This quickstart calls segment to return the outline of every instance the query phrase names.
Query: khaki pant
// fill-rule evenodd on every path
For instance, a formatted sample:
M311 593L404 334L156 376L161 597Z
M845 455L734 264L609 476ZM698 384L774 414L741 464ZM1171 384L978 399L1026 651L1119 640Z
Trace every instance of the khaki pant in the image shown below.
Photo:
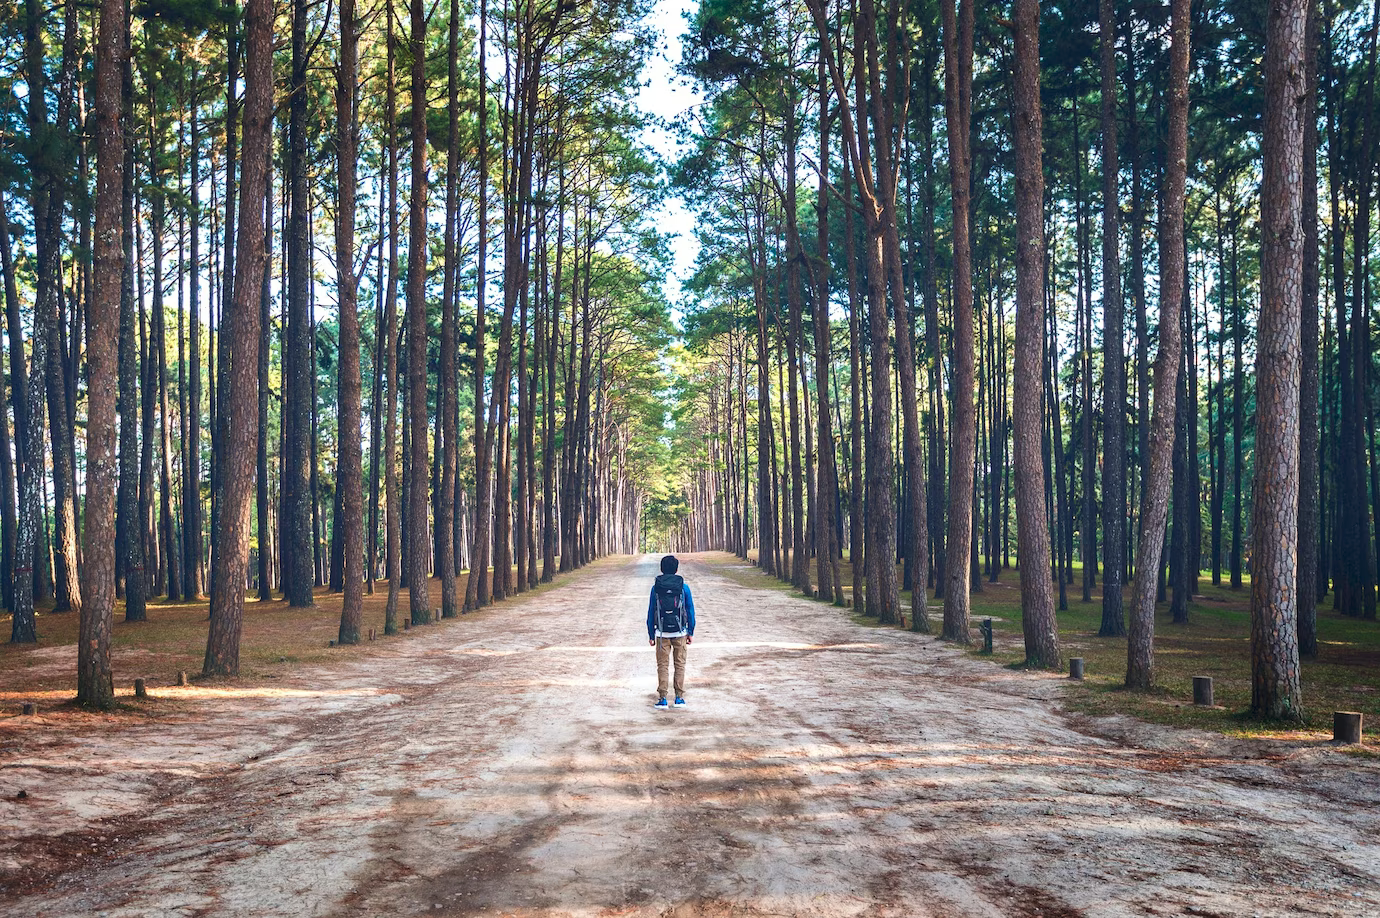
M687 655L687 638L682 636L673 638L661 637L657 639L656 653L658 676L658 694L661 699L667 698L669 670L674 656L674 684L675 698L684 697L686 659Z

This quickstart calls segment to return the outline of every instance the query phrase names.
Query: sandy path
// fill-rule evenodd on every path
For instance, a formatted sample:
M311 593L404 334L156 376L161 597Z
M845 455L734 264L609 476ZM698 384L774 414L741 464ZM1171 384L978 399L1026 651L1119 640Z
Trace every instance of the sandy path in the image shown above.
M856 627L840 611L772 589L747 589L715 565L686 564L701 622L690 655L689 708L653 711L654 664L642 622L654 558L603 562L548 591L395 643L383 656L301 671L271 688L233 691L186 706L169 722L120 724L58 737L40 721L5 721L0 736L0 916L686 915L1089 916L1136 915L1380 915L1380 765L1327 748L1267 748L1107 719L1092 721L1060 713L1060 679L1007 671L906 632Z

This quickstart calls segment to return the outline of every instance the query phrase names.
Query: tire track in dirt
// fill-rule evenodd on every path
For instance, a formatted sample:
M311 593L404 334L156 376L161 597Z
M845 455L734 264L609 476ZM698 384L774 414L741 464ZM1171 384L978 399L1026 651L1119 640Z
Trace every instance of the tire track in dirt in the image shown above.
M654 660L642 624L655 558L607 560L536 593L394 643L378 657L300 670L269 693L205 700L168 723L117 723L58 739L29 724L19 755L0 754L0 777L29 787L34 806L0 800L0 823L21 831L0 838L0 915L370 916L375 915L881 916L1380 915L1380 767L1321 747L1253 744L1060 711L1062 679L1003 670L913 633L855 625L841 610L793 596L719 557L684 564L701 620L689 656L688 710L653 711Z

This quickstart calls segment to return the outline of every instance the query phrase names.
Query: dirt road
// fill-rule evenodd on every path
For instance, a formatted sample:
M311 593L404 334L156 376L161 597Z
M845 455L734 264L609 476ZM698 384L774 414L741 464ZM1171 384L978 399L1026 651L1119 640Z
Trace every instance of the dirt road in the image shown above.
M406 916L411 915L856 916L1380 915L1380 763L1315 746L1266 747L1107 719L1093 721L1060 712L1061 678L1008 671L910 633L857 626L842 611L753 584L758 573L693 562L684 565L699 615L685 710L653 710L654 662L642 625L655 558L607 560L541 593L395 642L382 655L302 671L267 688L158 690L174 714L155 722L128 721L58 738L39 721L9 719L0 730L0 914L8 916Z

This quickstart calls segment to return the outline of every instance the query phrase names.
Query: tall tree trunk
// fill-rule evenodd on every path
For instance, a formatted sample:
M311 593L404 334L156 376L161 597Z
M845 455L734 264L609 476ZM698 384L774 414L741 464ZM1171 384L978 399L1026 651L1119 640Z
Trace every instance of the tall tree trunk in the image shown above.
M245 0L246 67L241 188L244 201L256 203L242 208L239 216L234 303L222 332L228 364L220 367L227 381L226 398L221 404L223 441L221 506L213 539L215 553L208 639L203 674L237 676L248 556L251 487L259 431L256 418L259 315L257 304L265 263L263 210L256 205L266 194L266 173L272 114L272 4L265 0Z
M1164 189L1160 218L1160 298L1159 347L1155 372L1153 417L1150 435L1150 469L1144 489L1140 543L1129 626L1127 688L1147 690L1154 684L1154 623L1156 576L1160 566L1168 509L1176 395L1182 337L1180 318L1184 297L1183 224L1186 177L1189 44L1189 0L1172 0L1170 67L1167 91L1167 126Z
M1131 294L1134 302L1136 349L1136 452L1139 477L1138 498L1143 503L1148 471L1150 407L1150 373L1148 347L1149 340L1145 285L1144 234L1145 208L1136 74L1137 69L1133 15L1128 11L1127 28L1127 84L1128 146L1131 158L1130 166L1132 178L1129 244ZM1136 532L1143 521L1143 515L1138 513L1130 531ZM1136 570L1141 564L1137 554L1133 559Z
M1346 426L1351 436L1351 487L1347 493L1359 496L1353 503L1351 542L1356 583L1360 592L1360 612L1364 618L1374 620L1377 614L1375 560L1369 520L1365 511L1367 457L1364 432L1370 422L1368 406L1372 356L1369 345L1369 261L1374 159L1375 87L1377 76L1377 49L1380 45L1380 2L1374 2L1369 32L1360 145L1357 149L1358 162L1355 168L1355 203L1352 231L1351 330L1349 340L1352 351L1351 424Z
M116 426L117 348L123 250L122 204L125 158L122 107L121 58L129 53L128 23L124 0L102 0L99 16L96 69L95 131L97 148L93 284L94 294L87 307L88 412L86 438L86 493L82 595L86 598L81 613L78 646L77 699L81 705L104 709L114 704L110 649L115 599L115 544Z
M1297 626L1298 609L1299 411L1300 341L1302 324L1304 233L1302 228L1305 136L1308 82L1304 66L1308 0L1280 0L1269 7L1264 68L1266 85L1261 212L1262 278L1257 357L1257 410L1254 495L1252 519L1252 714L1273 719L1300 720L1303 716Z
M289 147L287 153L288 224L285 242L288 278L286 336L283 349L284 374L283 397L287 450L282 459L283 593L291 607L305 607L313 604L312 586L314 579L311 494L312 386L309 286L311 282L311 255L308 236L310 216L306 149L307 7L306 0L292 0L292 52L288 103L289 125Z
M362 450L359 435L362 421L361 408L360 336L355 261L355 220L359 127L356 104L358 65L358 37L354 0L341 0L339 12L340 56L336 88L338 195L336 232L339 326L339 465L337 483L341 509L342 580L343 598L338 640L342 644L354 644L360 641L364 579Z
M786 178L786 198L783 203L787 228L786 295L788 310L787 334L788 386L786 394L789 401L790 444L789 448L792 530L791 583L807 595L813 595L809 578L808 551L804 513L804 481L802 468L799 390L803 384L800 378L797 350L804 347L802 320L804 293L800 269L804 255L797 223L797 190L796 149L799 138L796 123L796 105L793 97L787 107L785 136Z
M259 602L272 601L274 559L271 513L269 466L269 417L270 379L269 374L272 322L269 266L272 251L273 203L273 164L270 138L269 160L265 167L265 266L259 299L260 321L260 344L257 361L258 384L257 411L260 434L256 447L256 498L258 549L257 554L257 592Z
M386 3L387 81L385 107L387 118L388 203L389 261L387 287L385 294L385 349L386 359L384 408L385 424L385 445L386 553L388 588L385 610L385 635L398 633L397 612L402 575L401 552L401 502L399 489L397 409L398 403L398 341L399 335L397 311L398 243L398 179L396 89L396 54L392 0Z
M196 101L195 96L189 108L190 120L189 128L190 146L189 154L190 180L188 185L191 277L189 288L188 343L188 380L186 425L187 433L183 455L183 473L182 541L184 580L184 600L195 601L205 589L204 563L202 558L201 473L201 423L200 292L200 149Z
M866 569L865 555L867 551L864 532L864 437L863 428L864 408L862 395L865 373L862 363L861 322L861 303L855 246L856 237L852 206L854 199L851 180L851 160L845 155L843 165L843 185L845 200L845 251L848 276L849 302L850 402L849 557L852 574L852 607L857 610L865 609Z
M136 304L134 286L134 154L132 125L133 85L131 58L125 54L122 69L122 116L125 151L122 208L123 264L117 352L119 435L119 480L117 488L116 549L124 570L125 622L146 621L147 582L143 541L138 520L139 432L138 403L138 357L136 339Z
M8 416L0 410L0 538L3 544L3 559L0 563L0 590L5 608L13 613L15 609L14 594L14 580L16 567L21 566L16 559L17 527L17 467L22 460L22 447L20 427L16 419L12 455ZM17 318L19 309L17 288L10 242L6 200L0 196L0 272L3 276L6 315L13 314ZM0 381L0 409L7 401L4 384ZM14 402L17 419L22 399L15 397ZM0 366L4 356L0 355Z
M408 395L412 437L411 488L408 494L408 566L409 604L412 624L419 625L430 621L428 573L430 554L428 527L428 502L429 458L427 446L427 334L425 290L428 244L426 212L427 207L425 30L426 12L423 0L411 0L411 71L412 136L407 295Z
M147 302L141 272L139 294L137 299L140 360L140 440L138 517L145 548L146 580L150 595L161 595L164 589L157 534L153 523L154 475L154 449L156 425L155 397L157 393L155 369L151 353L151 339L148 316L143 304ZM137 269L144 263L142 222L135 222ZM161 287L161 272L154 280L154 287Z
M970 643L970 546L974 513L973 500L976 451L974 320L971 238L971 156L970 147L974 17L974 0L964 0L957 15L954 0L942 0L945 71L945 109L949 149L953 258L952 293L953 323L953 405L947 530L946 534L943 639L964 644Z
M56 600L54 611L80 610L81 601L77 567L77 534L71 494L75 482L69 436L70 428L59 338L58 311L61 283L61 227L65 201L66 137L70 135L70 117L75 49L75 5L66 5L61 70L57 91L58 109L51 121L49 117L42 6L30 0L24 4L28 143L33 221L35 283L32 351L28 414L32 420L25 451L27 456L42 455L42 401L45 394L52 427L53 489L57 517ZM43 467L42 461L26 463L25 474L30 490L42 491ZM32 529L37 533L39 499L28 501ZM17 636L22 628L17 613L12 630Z
M827 177L829 158L830 124L825 62L821 55L817 76L820 96L820 182L817 198L817 246L814 278L815 290L812 313L815 348L818 459L816 465L817 480L815 498L811 508L815 515L819 595L841 606L844 601L840 573L835 514L838 479L829 396L829 372L832 356L832 336L828 314L829 286L828 242L829 238ZM918 588L923 592L923 582Z
M1307 18L1304 48L1305 103L1303 117L1304 143L1303 149L1302 226L1303 231L1299 434L1299 467L1297 627L1300 656L1314 658L1318 652L1316 611L1319 583L1320 441L1319 394L1319 264L1317 146L1317 94L1318 13L1316 0L1306 0Z
M1049 576L1050 552L1044 502L1044 471L1042 457L1041 383L1044 354L1044 252L1042 142L1039 59L1039 13L1037 0L1014 0L1015 48L1013 132L1016 161L1017 248L1016 253L1017 298L1013 404L1014 461L1018 546L1026 665L1035 668L1059 668L1060 652Z
M472 530L471 569L467 581L464 610L471 611L488 604L490 592L489 567L492 518L491 451L487 438L487 420L484 395L485 364L488 215L487 75L486 60L487 0L479 0L479 44L477 56L479 73L478 108L478 232L476 310L475 318L474 435L476 495L474 523ZM561 567L567 570L568 554L563 543Z
M457 398L455 312L455 278L457 271L457 186L459 113L458 36L460 12L458 0L451 0L448 40L448 126L444 244L445 254L441 326L438 412L441 430L441 465L440 508L435 521L438 549L436 566L441 582L441 608L443 617L450 618L459 613L456 585L454 518L458 448L456 406Z
M1240 228L1240 211L1233 206L1230 217L1233 310L1233 393L1232 397L1233 433L1233 470L1232 547L1230 557L1230 585L1234 591L1243 587L1243 544L1242 519L1244 510L1243 503L1244 408L1245 378L1243 362L1243 348L1245 333L1245 318L1240 296L1241 287L1238 278L1238 240Z
M175 601L181 594L178 564L180 557L176 540L172 509L172 438L167 381L166 318L161 279L154 287L154 311L150 330L153 338L149 352L156 363L151 380L156 386L159 414L159 448L160 454L159 511L160 541L163 546L161 556L166 586L166 596ZM157 187L154 248L155 266L162 265L162 230L164 222L164 191Z
M380 480L382 457L382 382L386 339L383 304L384 298L384 246L381 239L376 263L375 317L374 326L374 357L371 368L371 404L368 548L366 568L366 593L373 595L378 566L379 529L378 525ZM386 218L386 181L379 181L378 225L382 227Z
M220 409L224 404L230 382L225 372L229 345L225 332L227 309L235 303L236 211L238 186L236 180L239 137L237 131L241 103L237 93L241 77L241 39L238 28L233 25L227 29L227 56L225 116L225 212L221 287L219 299L219 319L216 327L210 403L212 440L211 449L211 528L213 533L218 532L221 495L220 457L223 449L223 432L224 412ZM240 16L238 0L223 0L226 21L235 24ZM214 558L212 564L212 579L215 575Z

